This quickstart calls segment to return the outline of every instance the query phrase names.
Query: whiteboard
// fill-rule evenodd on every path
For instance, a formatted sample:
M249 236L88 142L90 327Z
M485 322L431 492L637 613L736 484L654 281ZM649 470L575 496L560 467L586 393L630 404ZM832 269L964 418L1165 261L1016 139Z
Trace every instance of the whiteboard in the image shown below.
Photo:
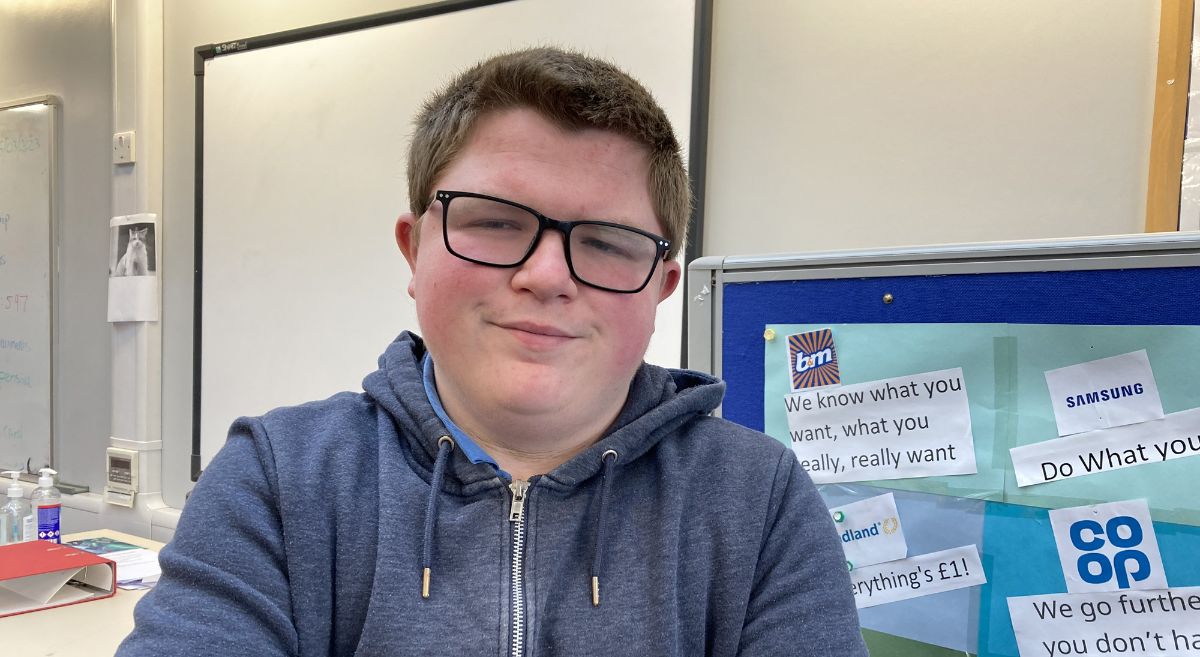
M196 382L195 386L193 475L208 462L224 442L229 424L239 415L257 415L277 406L323 398L341 390L358 390L387 344L404 329L418 330L413 303L406 292L410 272L392 237L395 219L408 208L404 167L412 119L424 99L455 73L495 53L527 46L555 45L579 49L614 61L650 88L670 118L682 143L689 133L694 0L607 0L517 0L269 47L238 50L245 42L230 42L218 48L233 51L204 60L201 110L202 212L198 213ZM678 367L681 348L682 288L661 306L647 361Z
M0 469L37 469L51 463L52 409L52 210L56 112L57 102L51 97L0 104Z

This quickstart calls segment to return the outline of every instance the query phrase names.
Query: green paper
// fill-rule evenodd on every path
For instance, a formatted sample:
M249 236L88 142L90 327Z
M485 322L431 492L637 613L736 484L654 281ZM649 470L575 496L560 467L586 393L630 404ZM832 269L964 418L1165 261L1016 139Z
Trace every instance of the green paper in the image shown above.
M1156 520L1200 525L1200 502L1189 492L1200 469L1200 460L1186 458L1022 488L1016 487L1008 450L1016 446L1059 437L1044 376L1046 371L1146 348L1166 414L1200 406L1200 387L1193 382L1196 356L1200 353L1200 326L1101 326L970 324L773 324L763 327L775 331L776 339L764 342L764 425L766 433L791 446L783 398L791 392L790 365L787 350L787 336L825 328L832 328L843 385L961 367L968 395L978 474L865 482L881 487L1001 501L1052 508L1139 498L1146 498Z

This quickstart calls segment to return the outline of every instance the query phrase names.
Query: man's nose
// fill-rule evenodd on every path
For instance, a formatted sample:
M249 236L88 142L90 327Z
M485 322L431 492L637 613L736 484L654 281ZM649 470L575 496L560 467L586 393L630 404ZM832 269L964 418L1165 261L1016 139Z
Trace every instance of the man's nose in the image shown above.
M572 277L566 258L566 236L560 231L551 229L543 232L528 259L518 267L511 281L515 289L525 289L544 299L559 296L574 296L578 290L577 283Z

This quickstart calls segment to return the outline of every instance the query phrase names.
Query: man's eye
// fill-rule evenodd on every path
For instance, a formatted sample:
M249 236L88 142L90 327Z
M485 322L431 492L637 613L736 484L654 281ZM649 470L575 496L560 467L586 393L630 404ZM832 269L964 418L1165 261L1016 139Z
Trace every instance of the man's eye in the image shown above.
M632 253L622 245L613 241L596 238L590 238L582 242L582 246L595 255L614 258L631 259L634 257Z
M489 231L519 231L524 228L519 222L511 220L490 218L479 218L466 223L463 228L470 230Z

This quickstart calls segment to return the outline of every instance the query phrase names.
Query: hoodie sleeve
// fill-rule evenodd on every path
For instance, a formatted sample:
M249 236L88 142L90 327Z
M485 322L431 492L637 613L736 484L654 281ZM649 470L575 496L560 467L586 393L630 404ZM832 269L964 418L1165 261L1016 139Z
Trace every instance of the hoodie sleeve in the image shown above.
M824 657L864 657L868 654L860 631L857 611L842 550L828 512L814 485L789 450L778 461L771 498L771 513L768 519L738 654L742 657L777 655Z
M233 425L226 444L201 476L186 505L173 540L159 555L163 573L158 585L135 607L135 629L117 650L117 657L205 654L271 656L294 655L298 652L297 633L293 623L273 458L261 423L256 419L241 418Z

